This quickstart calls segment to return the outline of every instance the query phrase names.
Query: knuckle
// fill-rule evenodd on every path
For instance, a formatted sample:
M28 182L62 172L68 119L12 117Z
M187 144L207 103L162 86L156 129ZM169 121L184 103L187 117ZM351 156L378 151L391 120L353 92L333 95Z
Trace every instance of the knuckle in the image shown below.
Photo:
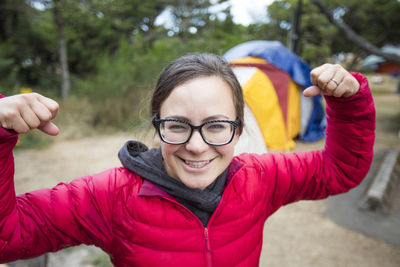
M344 68L339 64L334 64L333 67L335 70L340 70Z
M345 76L342 82L342 83L348 87L350 87L354 86L354 82L352 78L353 78L352 76L348 77L350 76Z
M53 112L54 112L58 111L59 107L59 104L58 103L54 101L54 104L50 107L50 111Z
M318 84L322 86L326 85L327 81L328 82L326 77L319 76L318 79Z
M20 97L23 101L23 102L27 103L31 100L33 96L31 95L34 93L28 93L26 94L21 94L19 95Z
M25 126L21 126L15 129L18 133L25 134L29 132L30 130L31 129Z
M25 105L29 105L34 102L37 101L37 100L40 95L37 93L27 93L26 94L22 94L18 95L20 96L22 101L21 101L22 103L20 104Z
M32 129L37 128L39 127L41 123L40 120L36 119L38 120L34 120L29 123L30 128Z
M16 117L20 115L18 111L17 113L17 110L13 109L14 110L8 110L2 113L2 118L6 120L12 120Z
M44 113L46 114L41 114L40 118L41 120L46 122L51 120L52 118L52 114L49 112Z

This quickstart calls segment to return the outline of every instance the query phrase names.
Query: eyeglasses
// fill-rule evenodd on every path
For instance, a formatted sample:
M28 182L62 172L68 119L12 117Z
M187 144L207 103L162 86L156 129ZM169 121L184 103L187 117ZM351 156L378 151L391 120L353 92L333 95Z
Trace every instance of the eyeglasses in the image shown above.
M194 126L186 121L175 119L158 119L154 118L153 123L157 130L160 137L163 142L170 144L174 144L178 145L187 143L190 139L193 133L193 130L198 130L204 142L210 145L216 146L220 146L228 144L232 141L235 133L235 131L239 124L238 120L234 121L224 120L216 120L208 121L198 126Z

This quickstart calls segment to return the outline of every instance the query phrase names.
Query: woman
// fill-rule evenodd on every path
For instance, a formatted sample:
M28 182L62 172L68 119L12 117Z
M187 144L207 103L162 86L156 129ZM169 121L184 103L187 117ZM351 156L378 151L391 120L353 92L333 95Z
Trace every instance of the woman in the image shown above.
M0 261L4 262L20 258L26 258L80 244L93 244L107 252L115 266L258 266L262 243L262 233L265 220L281 206L302 199L319 199L335 194L342 193L359 184L368 171L373 155L375 112L367 81L362 75L348 72L338 65L326 64L313 70L310 77L314 85L303 92L306 97L321 93L326 96L328 123L325 150L290 154L243 154L234 158L234 147L243 128L243 99L240 86L227 63L215 55L201 54L183 56L170 64L160 75L151 103L153 122L161 140L161 148L148 150L146 146L138 142L130 141L118 153L123 167L108 170L102 173L74 180L69 184L62 183L51 189L44 189L15 197L13 186L13 169L12 150L19 134L37 128L50 135L56 135L59 131L51 121L56 115L59 106L52 100L36 94L15 96L0 99L0 138L1 146L0 173Z

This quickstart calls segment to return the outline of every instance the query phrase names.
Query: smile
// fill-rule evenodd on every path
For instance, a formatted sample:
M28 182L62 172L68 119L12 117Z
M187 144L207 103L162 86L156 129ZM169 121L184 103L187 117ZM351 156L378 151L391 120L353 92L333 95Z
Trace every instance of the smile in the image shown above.
M193 168L201 168L205 166L206 165L211 162L211 160L201 161L190 161L184 160L185 164Z

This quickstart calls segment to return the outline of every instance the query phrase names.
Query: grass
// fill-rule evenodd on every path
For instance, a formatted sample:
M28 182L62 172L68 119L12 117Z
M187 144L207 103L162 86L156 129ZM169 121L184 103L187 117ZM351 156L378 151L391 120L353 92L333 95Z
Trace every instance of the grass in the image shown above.
M87 264L91 266L102 267L113 267L113 265L110 260L108 255L105 253L101 251L91 254L84 259L83 259L82 263Z
M26 134L19 135L18 140L18 142L16 148L17 150L24 149L28 149L32 148L41 149L47 147L52 144L54 139L52 139L52 137L45 134L38 130L34 130L32 131L31 131Z

